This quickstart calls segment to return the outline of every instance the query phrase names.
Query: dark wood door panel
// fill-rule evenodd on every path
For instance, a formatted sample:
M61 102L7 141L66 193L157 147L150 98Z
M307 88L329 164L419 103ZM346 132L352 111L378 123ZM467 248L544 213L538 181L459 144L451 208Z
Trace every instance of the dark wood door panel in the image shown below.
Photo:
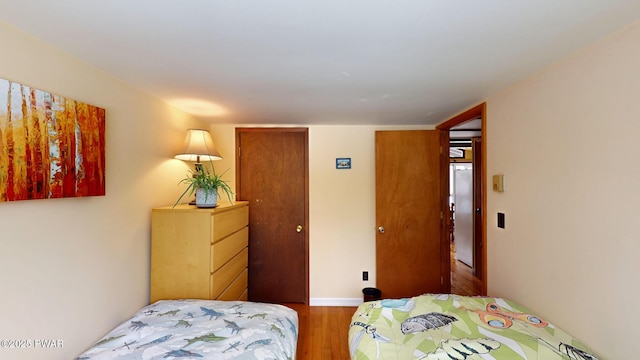
M249 201L250 205L249 228L249 299L253 301L272 302L307 302L308 292L308 235L307 231L308 197L308 166L307 129L264 129L237 129L238 159L238 199Z
M482 198L482 190L484 186L483 182L482 165L482 138L474 138L472 150L473 168L473 188L474 206L475 210L473 223L474 229L473 235L474 253L474 275L480 279L482 279L482 275L484 271L483 264L483 244L482 240L483 228L483 211L484 213Z

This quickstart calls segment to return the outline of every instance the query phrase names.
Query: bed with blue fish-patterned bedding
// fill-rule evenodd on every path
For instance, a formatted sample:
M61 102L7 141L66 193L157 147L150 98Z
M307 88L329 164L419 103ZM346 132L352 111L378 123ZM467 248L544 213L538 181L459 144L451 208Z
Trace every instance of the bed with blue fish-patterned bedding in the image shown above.
M408 299L390 299L367 302L358 307L352 319L349 335L351 358L355 360L392 359L408 360L413 359L436 360L479 360L483 359L502 360L526 359L531 360L598 360L596 356L582 344L564 331L513 302L502 298L482 297L467 297L443 294L428 294Z
M161 300L138 311L133 317L119 325L76 359L94 360L101 359L234 359L250 360L267 359L295 359L298 334L298 316L294 310L280 305L238 301L192 300Z

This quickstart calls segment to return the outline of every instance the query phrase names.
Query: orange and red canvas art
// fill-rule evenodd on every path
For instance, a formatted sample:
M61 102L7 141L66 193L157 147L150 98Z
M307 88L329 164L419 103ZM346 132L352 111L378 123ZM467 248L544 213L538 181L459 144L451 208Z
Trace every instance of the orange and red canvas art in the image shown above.
M0 202L10 201L70 197L99 196L105 195L105 109L36 89L11 81L0 79Z

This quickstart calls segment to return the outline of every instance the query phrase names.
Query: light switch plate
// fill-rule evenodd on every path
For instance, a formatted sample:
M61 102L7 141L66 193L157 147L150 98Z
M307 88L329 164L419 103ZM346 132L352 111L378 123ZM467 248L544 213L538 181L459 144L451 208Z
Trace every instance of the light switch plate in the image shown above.
M504 192L504 175L493 175L493 190L497 192Z

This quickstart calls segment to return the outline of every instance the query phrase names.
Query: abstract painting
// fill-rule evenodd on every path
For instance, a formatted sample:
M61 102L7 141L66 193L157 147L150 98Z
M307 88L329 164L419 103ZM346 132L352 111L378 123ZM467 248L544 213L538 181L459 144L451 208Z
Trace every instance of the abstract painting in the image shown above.
M0 78L0 202L35 199L44 199L70 197L99 196L105 195L105 110L101 108Z

